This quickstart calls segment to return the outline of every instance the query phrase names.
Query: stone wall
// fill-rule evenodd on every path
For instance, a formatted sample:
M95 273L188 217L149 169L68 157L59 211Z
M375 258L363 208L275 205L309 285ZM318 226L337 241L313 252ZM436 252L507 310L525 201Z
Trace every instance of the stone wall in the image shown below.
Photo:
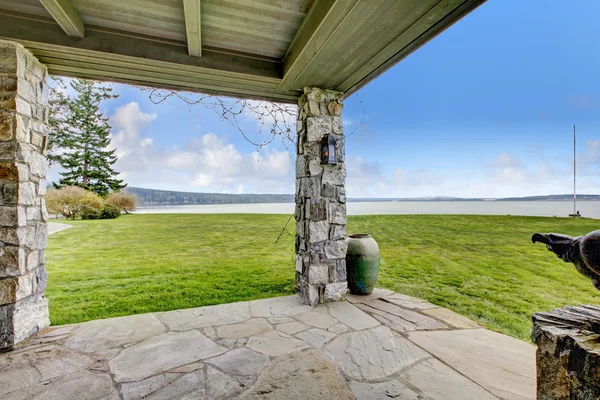
M304 95L299 100L297 127L296 192L296 279L297 291L307 304L314 305L322 302L342 300L347 290L345 257L346 255L346 203L345 180L346 176L344 142L341 113L342 107L342 93L306 87ZM325 134L333 134L337 140L337 165L322 165L320 161L320 142Z
M47 171L47 161L44 155L47 131L46 127L48 90L45 82L46 67L21 46L12 42L0 41L0 349L8 348L38 332L49 324L47 299L43 295L47 281L44 250L47 242L47 214L43 196L45 187L43 181Z

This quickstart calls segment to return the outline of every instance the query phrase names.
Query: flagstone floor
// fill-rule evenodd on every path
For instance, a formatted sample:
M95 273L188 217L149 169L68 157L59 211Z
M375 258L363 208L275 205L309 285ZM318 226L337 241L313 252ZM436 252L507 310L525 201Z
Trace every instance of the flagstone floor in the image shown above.
M125 400L148 399L377 399L440 400L535 399L535 347L522 341L484 329L464 317L426 302L384 290L377 290L370 296L348 296L348 301L310 307L302 304L298 296L292 296L198 308L93 321L76 325L52 327L11 352L0 354L0 398L5 400L22 399L121 399Z

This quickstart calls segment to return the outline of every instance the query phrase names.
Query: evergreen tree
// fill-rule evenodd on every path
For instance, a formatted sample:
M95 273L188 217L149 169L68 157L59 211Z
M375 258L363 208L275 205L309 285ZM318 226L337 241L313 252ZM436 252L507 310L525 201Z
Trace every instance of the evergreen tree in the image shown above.
M116 161L115 149L109 150L111 128L106 117L100 112L100 105L102 101L119 97L112 94L112 89L93 81L79 79L71 82L71 87L77 92L77 97L73 98L65 97L59 90L53 93L54 97L51 103L50 111L55 113L49 117L49 124L51 131L50 153L49 158L63 167L64 172L60 172L61 178L57 186L78 186L91 190L104 197L109 191L118 191L126 187L122 180L117 179L118 173L112 168Z

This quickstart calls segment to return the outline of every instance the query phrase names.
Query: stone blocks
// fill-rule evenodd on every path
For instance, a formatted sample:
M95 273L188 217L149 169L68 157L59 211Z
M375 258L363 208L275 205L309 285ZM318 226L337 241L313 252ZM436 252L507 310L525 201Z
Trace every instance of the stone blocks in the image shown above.
M47 281L44 251L47 241L46 213L42 187L47 170L47 161L45 156L47 107L46 67L19 44L0 40L0 332L0 349L9 348L49 325L48 312L48 303L43 294Z
M600 307L593 305L580 305L578 306L568 306L546 313L536 313L532 315L533 325L532 340L537 346L536 358L537 370L537 400L583 400L600 398L600 348L598 344L600 339Z
M311 305L329 301L337 301L343 299L347 290L345 264L346 248L345 240L346 232L346 198L345 185L346 171L344 161L344 141L341 118L342 102L342 93L306 87L304 94L299 101L297 129L296 194L296 261L295 265L297 289L304 302ZM326 134L336 135L338 165L322 165L320 161L319 143Z

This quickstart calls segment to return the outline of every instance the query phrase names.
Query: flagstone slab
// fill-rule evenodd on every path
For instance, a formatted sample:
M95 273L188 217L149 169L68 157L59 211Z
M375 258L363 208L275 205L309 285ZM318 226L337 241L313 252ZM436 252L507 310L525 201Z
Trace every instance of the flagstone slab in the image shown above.
M271 331L266 333L251 337L248 341L247 347L251 349L268 355L274 357L309 348L303 341L292 337L284 333L276 331Z
M302 332L294 336L305 341L309 346L314 347L320 347L330 340L336 336L334 333L328 332L324 330L315 328Z
M179 310L155 314L158 319L174 331L185 331L207 327L231 324L242 322L250 318L250 313L247 301L242 303L233 303L189 309Z
M257 375L269 361L269 358L264 354L245 348L239 348L230 351L224 354L206 361L206 363L211 364L228 373L238 376L248 376Z
M415 387L429 400L498 400L497 398L480 386L435 359L428 359L410 368L402 377L407 382Z
M268 318L269 322L274 325L296 322L293 318L287 317L274 317L272 318Z
M417 325L409 321L403 319L394 315L383 312L369 307L362 304L356 304L357 307L366 312L378 321L384 325L397 332L401 333L418 330Z
M281 400L312 399L351 400L355 398L348 388L344 379L338 372L336 368L320 350L313 349L305 351L297 352L275 358L260 374L255 384L238 399L247 400Z
M347 301L353 304L358 303L375 300L384 297L395 294L391 290L375 288L371 294L365 295L358 295L347 293L345 297Z
M504 335L483 329L470 329L466 330L417 332L409 333L409 339L438 358L446 364L458 371L495 395L504 399L535 399L536 391L536 370L535 359L536 347L523 341Z
M144 397L139 398L145 400L161 400L206 399L206 374L203 369L190 373L186 374L173 381Z
M281 324L276 326L277 330L291 335L308 329L310 328L309 326L299 322L295 321L294 322L290 322Z
M341 323L339 323L335 325L328 328L328 331L332 332L336 334L344 333L348 331L349 329L347 326Z
M207 395L207 399L213 400L218 400L230 397L244 390L245 389L245 385L234 378L210 366L207 369L207 387L206 391Z
M434 317L439 319L443 321L447 324L453 327L461 329L469 329L480 328L480 326L475 322L467 318L448 309L444 308L435 308L433 309L423 310L423 312Z
M217 334L220 338L227 339L240 339L266 332L273 329L271 325L265 319L259 318L253 318L240 323L221 326L217 327Z
M303 303L302 299L297 294L292 296L286 296L268 299L258 300L249 302L250 310L253 317L271 318L276 317L288 317L310 311L312 311L312 307Z
M119 396L109 375L107 374L96 374L82 370L81 371L67 375L47 383L34 385L22 390L12 392L2 397L3 400L28 400L32 399L67 400L119 400Z
M327 304L330 314L339 321L353 329L358 330L375 327L381 324L376 320L353 305L347 302L333 302Z
M93 361L80 353L68 352L53 352L50 357L45 357L35 360L34 365L41 375L41 382L46 381L84 369L92 366Z
M343 334L324 347L326 352L342 369L350 378L358 380L368 380L384 378L428 356L429 355L404 338L395 336L389 328L384 326L367 330Z
M395 293L385 297L385 301L395 304L404 308L416 310L424 310L428 309L439 308L439 307L435 305L424 300L408 296L401 294Z
M109 361L110 370L115 376L115 382L136 381L200 360L224 353L227 349L217 344L197 331L187 332L170 332L149 339L125 349L116 357Z
M147 399L149 395L165 387L180 377L179 374L168 373L168 374L157 375L137 382L130 382L121 384L120 392L123 400L138 400Z
M24 368L12 368L0 371L0 398L11 392L28 387L41 381L41 375L35 368L29 367Z
M90 353L106 350L115 347L139 342L162 333L166 331L165 326L161 324L155 316L151 314L144 314L130 316L90 321L81 324L72 329L70 335L65 344L67 348L83 352Z
M387 399L410 400L422 400L423 398L418 394L402 383L396 380L391 380L391 381L380 383L373 383L351 382L349 386L352 392L356 396L356 400L378 400Z
M423 330L448 329L448 326L432 318L419 313L415 311L406 309L382 300L375 300L355 305L358 306L357 307L373 316L378 315L391 321L397 325L403 327L404 331Z
M305 324L315 327L323 329L327 329L332 326L338 323L338 321L332 317L328 315L321 312L316 312L311 311L304 313L300 314L294 317Z

